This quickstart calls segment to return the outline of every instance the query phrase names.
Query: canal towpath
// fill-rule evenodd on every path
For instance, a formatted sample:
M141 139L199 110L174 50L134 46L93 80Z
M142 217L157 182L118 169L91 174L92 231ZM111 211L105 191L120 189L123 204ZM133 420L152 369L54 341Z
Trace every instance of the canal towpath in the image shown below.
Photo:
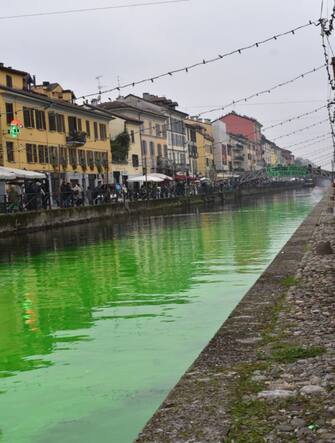
M267 270L254 285L217 334L168 397L137 439L137 443L162 442L236 442L305 442L331 443L335 441L335 324L333 312L335 308L335 233L334 200L328 193L286 245Z

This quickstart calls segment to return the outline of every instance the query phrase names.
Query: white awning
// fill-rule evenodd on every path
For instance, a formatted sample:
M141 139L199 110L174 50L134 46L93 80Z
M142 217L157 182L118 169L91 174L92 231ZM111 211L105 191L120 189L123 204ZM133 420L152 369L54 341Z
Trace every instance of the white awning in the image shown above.
M0 168L4 173L14 174L16 176L13 178L22 179L40 179L42 180L46 178L46 174L33 171L31 171L20 169L4 167Z
M1 167L0 168L0 180L5 181L10 180L14 180L16 177L17 176L13 173L8 171L7 172L5 168Z
M153 173L149 175L154 176L162 179L165 180L173 181L173 178L165 174L159 173Z
M128 182L160 182L164 181L164 179L157 177L151 174L146 175L136 176L130 177L128 180Z

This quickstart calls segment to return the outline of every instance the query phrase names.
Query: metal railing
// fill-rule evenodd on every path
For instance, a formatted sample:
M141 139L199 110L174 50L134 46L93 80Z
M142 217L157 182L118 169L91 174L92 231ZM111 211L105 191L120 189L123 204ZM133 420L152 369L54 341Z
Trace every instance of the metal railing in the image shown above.
M259 188L279 187L290 181L282 178L278 180L264 176L263 171L259 171L247 179L247 174L242 174L240 177L214 183L206 182L195 184L191 182L174 182L167 185L155 185L143 186L138 188L118 190L113 186L108 187L96 188L92 190L78 191L72 189L61 192L51 193L42 192L34 193L22 193L10 192L6 194L0 194L0 213L12 213L32 211L50 210L61 208L82 207L131 202L134 201L143 201L182 198L197 195L207 195L226 192L242 190L251 186Z

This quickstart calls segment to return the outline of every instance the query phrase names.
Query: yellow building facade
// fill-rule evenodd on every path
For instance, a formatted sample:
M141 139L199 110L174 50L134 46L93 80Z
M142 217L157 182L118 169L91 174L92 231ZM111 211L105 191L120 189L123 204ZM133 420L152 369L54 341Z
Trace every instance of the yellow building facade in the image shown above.
M112 144L113 142L120 134L127 133L129 137L129 147L128 154L123 158L119 158L115 155L112 155L112 159L111 172L113 176L113 182L125 183L129 177L143 174L143 170L141 146L141 130L142 122L139 120L119 116L114 113L110 121L109 126Z
M142 114L142 131L141 135L143 152L143 163L144 171L147 170L147 173L157 172L164 169L164 162L168 162L168 147L167 140L166 121L165 117L157 116L153 114Z
M0 166L23 169L47 173L54 191L59 187L60 181L77 182L85 189L89 186L95 186L98 181L107 181L111 163L109 124L109 116L73 104L74 95L72 91L62 89L61 85L46 83L37 87L33 84L32 79L28 73L0 65ZM18 133L9 130L13 122L18 126Z
M215 165L214 160L214 143L213 130L212 126L210 122L200 120L192 119L187 119L185 124L195 127L196 131L196 142L198 153L198 157L197 162L198 172L201 176L206 177L214 181L216 177Z

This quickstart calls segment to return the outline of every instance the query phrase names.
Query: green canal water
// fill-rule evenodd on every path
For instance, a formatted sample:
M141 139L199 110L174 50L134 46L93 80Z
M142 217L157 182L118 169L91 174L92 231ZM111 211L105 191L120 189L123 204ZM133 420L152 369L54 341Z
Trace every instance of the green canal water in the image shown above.
M81 443L102 442L131 443L170 390L212 337L246 292L268 265L321 197L317 191L298 191L245 202L241 206L196 210L191 212L135 219L119 224L102 223L63 229L0 241L0 442L5 443Z

